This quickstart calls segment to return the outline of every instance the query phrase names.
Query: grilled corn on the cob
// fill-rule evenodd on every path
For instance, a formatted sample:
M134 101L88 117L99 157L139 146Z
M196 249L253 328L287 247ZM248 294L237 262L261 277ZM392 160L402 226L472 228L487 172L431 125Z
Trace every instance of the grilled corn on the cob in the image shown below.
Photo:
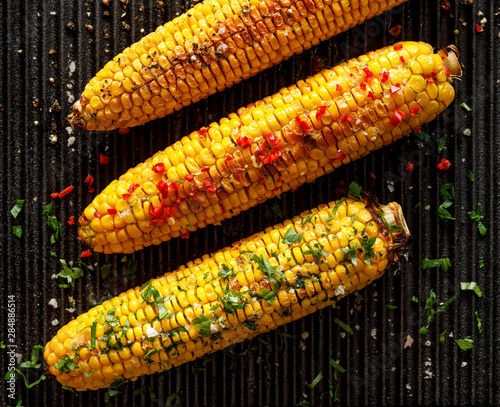
M308 182L399 138L421 125L432 120L452 102L455 93L447 75L458 72L453 51L443 58L433 53L430 44L405 42L351 60L300 82L245 108L182 139L115 180L97 196L80 217L79 238L99 253L129 253L229 218L265 200Z
M162 371L270 330L332 304L349 293L362 288L379 277L398 257L399 250L407 241L409 233L398 203L380 206L375 202L364 203L348 198L319 207L237 243L210 256L206 255L172 272L126 292L90 310L59 330L56 336L46 345L44 355L51 373L64 385L80 390L108 387L116 380L135 380L140 376Z
M205 0L180 16L162 26L125 50L105 65L87 85L82 95L74 105L70 120L77 128L100 131L135 126L163 116L233 85L286 59L395 6L407 0Z

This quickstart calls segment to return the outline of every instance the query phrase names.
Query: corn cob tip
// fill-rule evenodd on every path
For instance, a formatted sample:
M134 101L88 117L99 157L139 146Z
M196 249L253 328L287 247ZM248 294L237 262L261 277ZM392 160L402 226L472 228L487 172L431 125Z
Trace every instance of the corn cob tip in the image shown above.
M451 45L445 47L438 53L443 59L445 65L449 70L450 76L455 77L462 77L462 69L460 65L459 58L460 54L458 49L455 45L451 44Z
M91 225L84 225L86 226L81 226L78 231L78 236L80 241L84 244L88 246L93 246L92 242L96 235L96 232L89 226Z

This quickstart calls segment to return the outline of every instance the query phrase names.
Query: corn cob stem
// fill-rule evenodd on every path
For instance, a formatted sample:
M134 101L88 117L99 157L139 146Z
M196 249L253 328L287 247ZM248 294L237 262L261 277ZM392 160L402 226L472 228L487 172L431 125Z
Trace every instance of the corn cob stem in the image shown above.
M142 375L160 372L270 330L332 304L353 291L361 289L382 275L385 270L398 260L400 250L408 241L409 233L399 205L394 202L380 207L376 202L361 202L345 198L317 208L237 243L210 256L206 255L172 272L126 292L90 310L59 330L56 336L46 345L44 355L51 373L64 385L80 390L108 387L116 380L135 380Z
M433 54L431 46L425 43L403 42L368 54L323 71L260 101L182 139L115 180L86 208L80 219L79 238L99 253L128 253L159 243L231 217L270 198L297 187L392 142L434 118L452 102L455 92L447 77L453 73L447 68L448 57Z
M328 0L205 0L180 16L162 26L119 54L102 69L87 85L82 95L73 107L73 113L68 117L72 125L81 129L102 131L135 126L163 116L233 85L317 44L407 0L374 0L366 1Z

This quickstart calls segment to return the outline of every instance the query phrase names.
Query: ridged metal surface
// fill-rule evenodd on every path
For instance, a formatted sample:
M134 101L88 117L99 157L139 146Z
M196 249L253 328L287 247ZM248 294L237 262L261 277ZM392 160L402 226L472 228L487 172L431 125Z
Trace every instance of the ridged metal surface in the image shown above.
M320 399L334 373L327 360L332 356L348 371L338 376L340 405L500 405L500 289L498 256L500 180L497 174L500 162L500 63L498 1L476 0L470 7L451 0L452 9L445 12L437 1L414 0L212 97L171 116L134 129L128 135L73 132L77 140L69 147L66 116L71 110L70 96L78 97L85 84L109 58L163 22L184 11L189 1L140 2L111 0L109 8L100 1L77 2L3 0L0 5L1 24L0 73L0 180L0 210L1 297L6 304L8 294L14 296L17 316L15 345L26 361L33 344L46 344L61 326L91 306L93 302L118 293L280 221L270 206L276 201L287 218L334 198L334 191L340 180L355 180L384 202L394 200L401 203L414 240L397 276L388 275L359 293L342 301L336 309L326 309L262 337L272 348L255 339L159 375L151 376L126 385L111 401L115 406L163 405L173 391L180 395L176 401L187 406L294 406L304 399L315 405L336 404L328 395ZM312 73L315 56L324 57L329 65L394 42L387 29L398 23L402 26L401 40L423 40L440 47L453 43L459 47L465 75L456 85L457 97L453 105L425 129L433 138L424 144L413 135L314 182L216 226L194 232L189 240L178 239L127 257L139 261L139 272L125 278L123 256L94 255L91 259L96 267L112 262L112 281L104 283L97 272L87 272L74 289L60 289L52 276L61 270L56 257L76 262L82 249L76 238L76 227L65 223L70 216L78 216L93 197L83 180L93 174L96 193L125 171L190 132ZM62 389L55 380L47 380L27 391L19 380L16 387L16 401L21 393L24 406L105 406L106 390L76 395ZM42 210L51 201L50 194L72 184L76 188L69 196L54 200L54 213L63 224L63 238L53 246ZM426 336L418 334L426 319L424 303L433 288L440 304L457 292L459 298L432 323ZM434 212L442 201L439 188L447 182L455 183L456 199L450 210L458 220L439 220ZM453 266L447 274L437 269L421 270L420 261L424 258L450 257ZM483 239L466 213L482 203L488 233ZM452 330L456 339L472 335L474 348L464 353L447 335ZM460 282L477 281L484 297L460 291ZM13 219L9 212L16 199L27 199L19 219ZM0 311L0 340L7 341L7 310ZM334 321L337 317L354 329L354 335L345 335ZM446 173L435 168L442 156L454 164ZM150 386L158 400L151 402L148 393L133 395L141 386ZM481 10L488 21L482 34L475 32ZM325 377L314 390L306 387L320 371ZM12 225L23 225L24 234L20 240L12 235ZM0 373L7 371L6 351L0 351ZM437 154L437 137L446 138L445 152ZM42 371L22 369L32 383ZM99 166L99 153L110 156L109 166ZM482 318L483 334L478 334L474 311ZM409 159L417 166L411 174L404 170ZM69 313L70 295L76 302L76 313ZM63 107L61 113L50 110L55 100ZM476 176L473 183L464 177L470 169ZM464 101L474 110L468 114L460 105ZM439 334L446 330L446 343L439 343ZM414 340L411 347L403 348L408 336ZM0 398L10 403L3 385ZM485 258L485 267L479 270L478 257ZM54 298L59 302L57 309L47 303ZM285 338L279 332L296 335L297 339ZM48 141L51 134L59 136L55 144ZM74 32L66 27L70 21L77 26ZM386 309L386 304L397 305L398 309ZM419 298L419 304L411 302L412 295ZM468 127L473 136L462 135ZM194 120L201 113L202 123ZM412 210L420 200L422 207Z

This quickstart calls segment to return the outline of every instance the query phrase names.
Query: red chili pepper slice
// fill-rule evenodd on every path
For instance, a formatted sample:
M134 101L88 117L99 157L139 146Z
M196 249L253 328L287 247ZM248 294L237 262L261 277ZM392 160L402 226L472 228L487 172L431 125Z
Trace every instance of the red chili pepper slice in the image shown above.
M229 154L227 154L226 157L226 161L232 161L233 159L233 157Z
M88 175L84 181L84 182L88 184L88 188L90 188L94 182L94 177L90 175L89 176Z
M390 90L391 94L394 94L400 90L401 88L399 83L395 84L397 85L392 85Z
M347 120L347 116L344 112L344 114L342 114L340 120L341 118L341 121L345 122Z
M367 96L373 100L375 100L375 97L372 91L369 91L367 95Z
M189 239L190 233L188 232L185 233L180 235L181 238L184 239Z
M117 214L117 210L113 208L109 209L107 211L109 215L113 215Z
M56 198L58 197L58 193L57 192L55 193L51 193L51 198L55 199Z
M385 70L383 70L383 71L379 73L379 77L381 81L382 82L386 82L389 78L389 72L388 72Z
M213 185L206 189L208 191L206 192L214 193L215 195L217 188L217 187Z
M120 128L119 130L119 134L124 135L129 133L130 132L130 128Z
M125 201L127 199L130 198L131 194L126 194L128 193L124 194L123 193L122 197Z
M137 184L133 184L128 188L128 192L133 193L135 190L137 188L141 185Z
M108 164L110 160L108 156L101 154L100 153L99 159L99 163L102 165L106 165Z
M312 129L311 128L306 120L300 118L300 116L296 116L298 117L295 117L295 121L299 124L300 128L304 131L308 131Z
M96 219L101 219L102 217L102 216L98 211L94 211L93 213L94 217L98 218Z
M166 170L165 164L163 163L156 163L152 168L152 170L156 173L160 174L165 172Z
M353 116L349 116L348 118L347 116L347 120L350 124L351 123L354 121L354 117Z
M374 78L374 75L370 68L367 66L365 66L362 68L366 76L366 81L368 81L368 82Z
M88 250L83 251L80 256L80 258L84 258L92 256L91 255L91 254L90 250L86 249Z
M405 64L406 64L405 58L402 56L399 57L399 58L402 63Z
M71 216L68 220L68 224L70 225L74 225L75 223L74 219L75 217L76 216Z
M346 156L347 155L343 152L339 150L338 151L336 154L336 157L341 160L343 160Z
M403 47L403 45L401 44L397 44L393 46L394 50L401 50Z
M341 92L343 90L341 85L337 84L336 85L336 90L337 92Z
M477 23L475 28L477 33L478 32L479 33L483 31L483 28L478 24Z
M411 110L410 116L414 117L415 116L419 113L420 109L420 107L418 106L414 106Z
M362 90L366 90L367 88L366 82L362 82L360 85L360 87Z
M412 172L413 171L415 167L413 163L409 162L408 161L406 168L404 169L408 172Z
M175 192L176 190L177 192L180 188L179 184L175 182L172 182L170 185L170 189Z
M448 170L451 166L452 165L450 161L444 158L443 158L439 164L435 167L441 170Z
M325 113L327 109L330 105L329 103L328 105L324 105L319 107L315 115L317 120L320 120L321 118Z
M201 167L201 172L208 172L210 171L210 167L203 167L202 169Z
M396 109L394 114L390 119L390 124L395 127L399 125L403 119L405 115L404 112L403 112L398 109Z
M186 174L184 177L185 180L189 182L192 182L194 180L194 176L191 174Z

